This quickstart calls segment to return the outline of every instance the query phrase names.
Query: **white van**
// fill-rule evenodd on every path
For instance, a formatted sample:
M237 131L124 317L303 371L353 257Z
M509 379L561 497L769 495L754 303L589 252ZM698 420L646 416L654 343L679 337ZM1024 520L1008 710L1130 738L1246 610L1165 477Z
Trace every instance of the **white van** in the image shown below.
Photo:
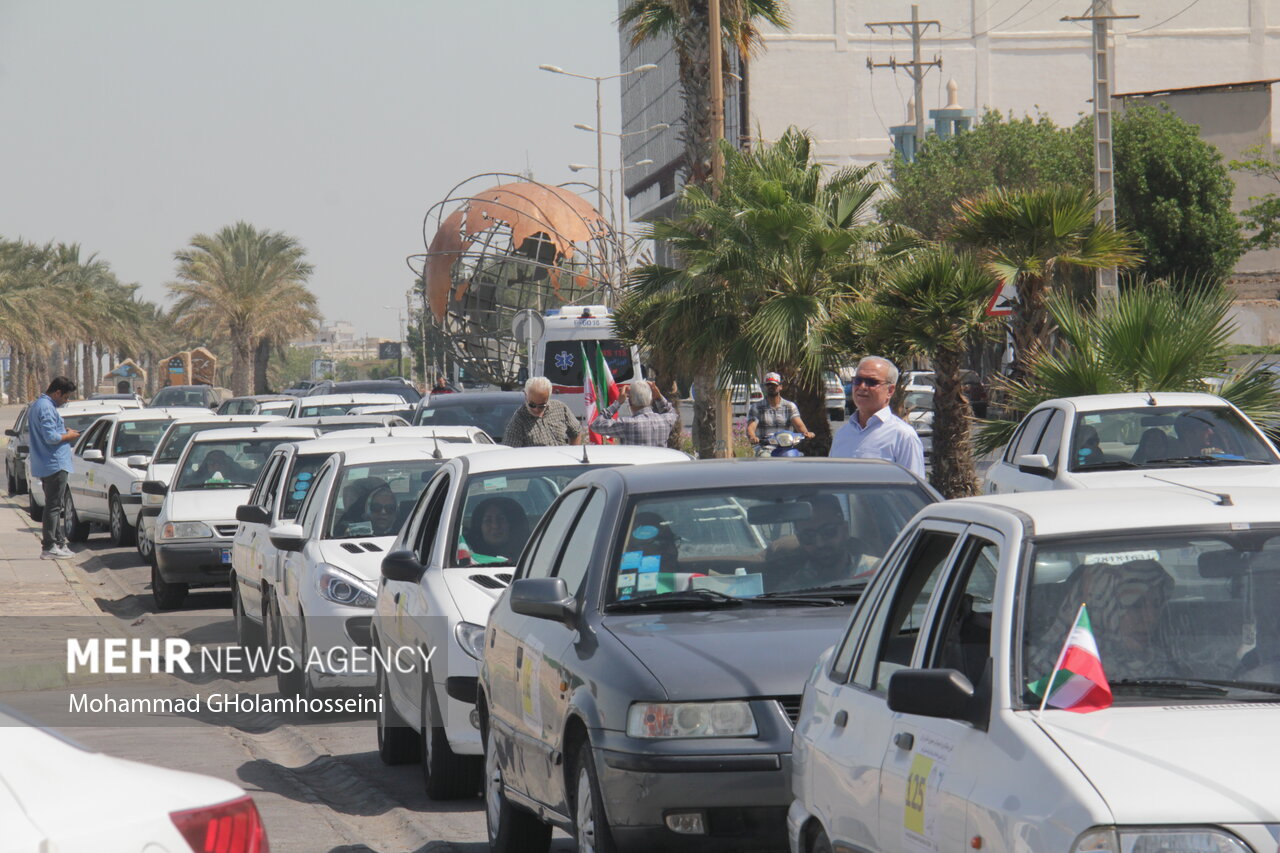
M645 379L636 348L628 346L616 338L609 310L604 305L586 305L547 310L542 317L546 327L542 336L535 346L533 374L547 377L552 383L554 398L563 401L579 418L585 414L582 358L590 359L594 370L597 347L603 351L605 361L619 387L623 388L633 380L640 381Z

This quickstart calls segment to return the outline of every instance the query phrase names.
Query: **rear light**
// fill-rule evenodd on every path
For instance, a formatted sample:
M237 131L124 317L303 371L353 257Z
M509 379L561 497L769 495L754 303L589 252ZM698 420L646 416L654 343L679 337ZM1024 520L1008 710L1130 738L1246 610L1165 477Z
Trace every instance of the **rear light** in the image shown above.
M209 807L172 812L169 816L194 853L269 853L269 845L261 818L251 797L247 796Z

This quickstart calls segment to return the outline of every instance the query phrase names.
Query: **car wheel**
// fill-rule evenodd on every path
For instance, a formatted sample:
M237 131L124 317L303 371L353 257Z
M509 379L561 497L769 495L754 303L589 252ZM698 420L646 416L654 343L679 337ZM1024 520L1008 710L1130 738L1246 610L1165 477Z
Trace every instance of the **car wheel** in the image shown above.
M140 557L145 565L155 565L155 553L154 544L150 536L142 529L138 529L136 536L136 548Z
M262 606L265 641L268 656L266 668L267 674L274 674L279 671L283 639L280 633L280 627L276 617L276 609L275 598L269 588L263 592L263 602Z
M245 612L240 592L238 579L234 573L230 576L231 586L233 617L236 629L237 642L240 647L251 654L260 651L263 646L263 633L262 626L256 624L250 620Z
M616 847L613 841L603 805L589 741L584 741L579 748L575 762L576 778L575 788L571 800L574 804L574 832L580 853L614 853Z
M497 759L493 730L491 724L486 730L484 762L486 823L491 853L546 853L550 846L551 826L543 823L533 814L514 805L506 798L500 765Z
M7 492L9 496L15 496L19 494L16 480L12 472L6 469L7 483Z
M420 752L420 742L417 734L403 719L394 708L387 687L385 670L378 668L377 675L377 689L380 696L379 710L376 718L377 740L379 756L383 763L389 765L406 764L418 760Z
M480 791L483 769L483 759L478 756L459 756L450 748L445 728L432 723L443 718L438 711L430 680L424 682L422 693L422 720L421 731L422 753L422 770L425 792L434 801L473 797Z
M28 512L32 520L37 521L43 521L44 508L36 503L32 494L28 491Z
M162 611L176 609L184 602L189 590L188 584L177 582L168 582L163 579L157 566L153 565L151 569L151 579L153 598L157 609Z
M113 495L110 500L109 519L110 536L113 546L124 547L134 543L136 531L126 518L123 507L118 495Z
M89 537L89 523L80 521L73 502L68 495L64 508L64 527L66 539L71 542L83 542Z
M833 847L827 835L821 826L818 826L811 836L810 842L807 849L807 853L833 853Z
M276 673L277 689L285 697L301 694L305 688L305 670L306 652L304 639L295 655L285 656L279 651L286 648L282 617L278 601L273 596L272 603L272 617L274 622L277 654L282 662L287 656L293 660L294 665L277 666Z

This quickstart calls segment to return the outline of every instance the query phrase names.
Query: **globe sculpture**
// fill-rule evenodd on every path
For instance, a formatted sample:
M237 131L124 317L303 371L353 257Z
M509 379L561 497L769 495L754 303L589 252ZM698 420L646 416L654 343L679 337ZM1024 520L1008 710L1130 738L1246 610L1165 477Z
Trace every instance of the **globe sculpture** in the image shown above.
M524 360L523 345L514 338L511 321L521 309L543 310L571 305L608 303L612 264L619 255L611 228L600 212L567 185L546 185L515 175L493 173L471 177L430 208L424 220L425 253L409 257L409 264L422 277L424 314L431 330L440 337L452 360L462 365L468 377L508 388L516 386Z

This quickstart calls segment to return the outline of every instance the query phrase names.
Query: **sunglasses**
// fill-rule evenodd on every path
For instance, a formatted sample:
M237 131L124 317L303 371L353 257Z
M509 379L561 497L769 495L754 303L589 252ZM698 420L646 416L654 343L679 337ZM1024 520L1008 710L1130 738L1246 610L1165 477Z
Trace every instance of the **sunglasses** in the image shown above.
M832 539L840 535L844 528L842 524L838 522L831 522L820 526L796 529L796 534L798 538L806 540L821 539Z
M870 377L856 376L853 379L853 386L863 385L867 387L873 388L888 384L886 381Z
M397 508L397 504L393 503L372 503L370 506L371 513L391 513L395 512Z
M547 408L548 403L536 403L528 402L525 404L529 409L536 410L541 410Z

